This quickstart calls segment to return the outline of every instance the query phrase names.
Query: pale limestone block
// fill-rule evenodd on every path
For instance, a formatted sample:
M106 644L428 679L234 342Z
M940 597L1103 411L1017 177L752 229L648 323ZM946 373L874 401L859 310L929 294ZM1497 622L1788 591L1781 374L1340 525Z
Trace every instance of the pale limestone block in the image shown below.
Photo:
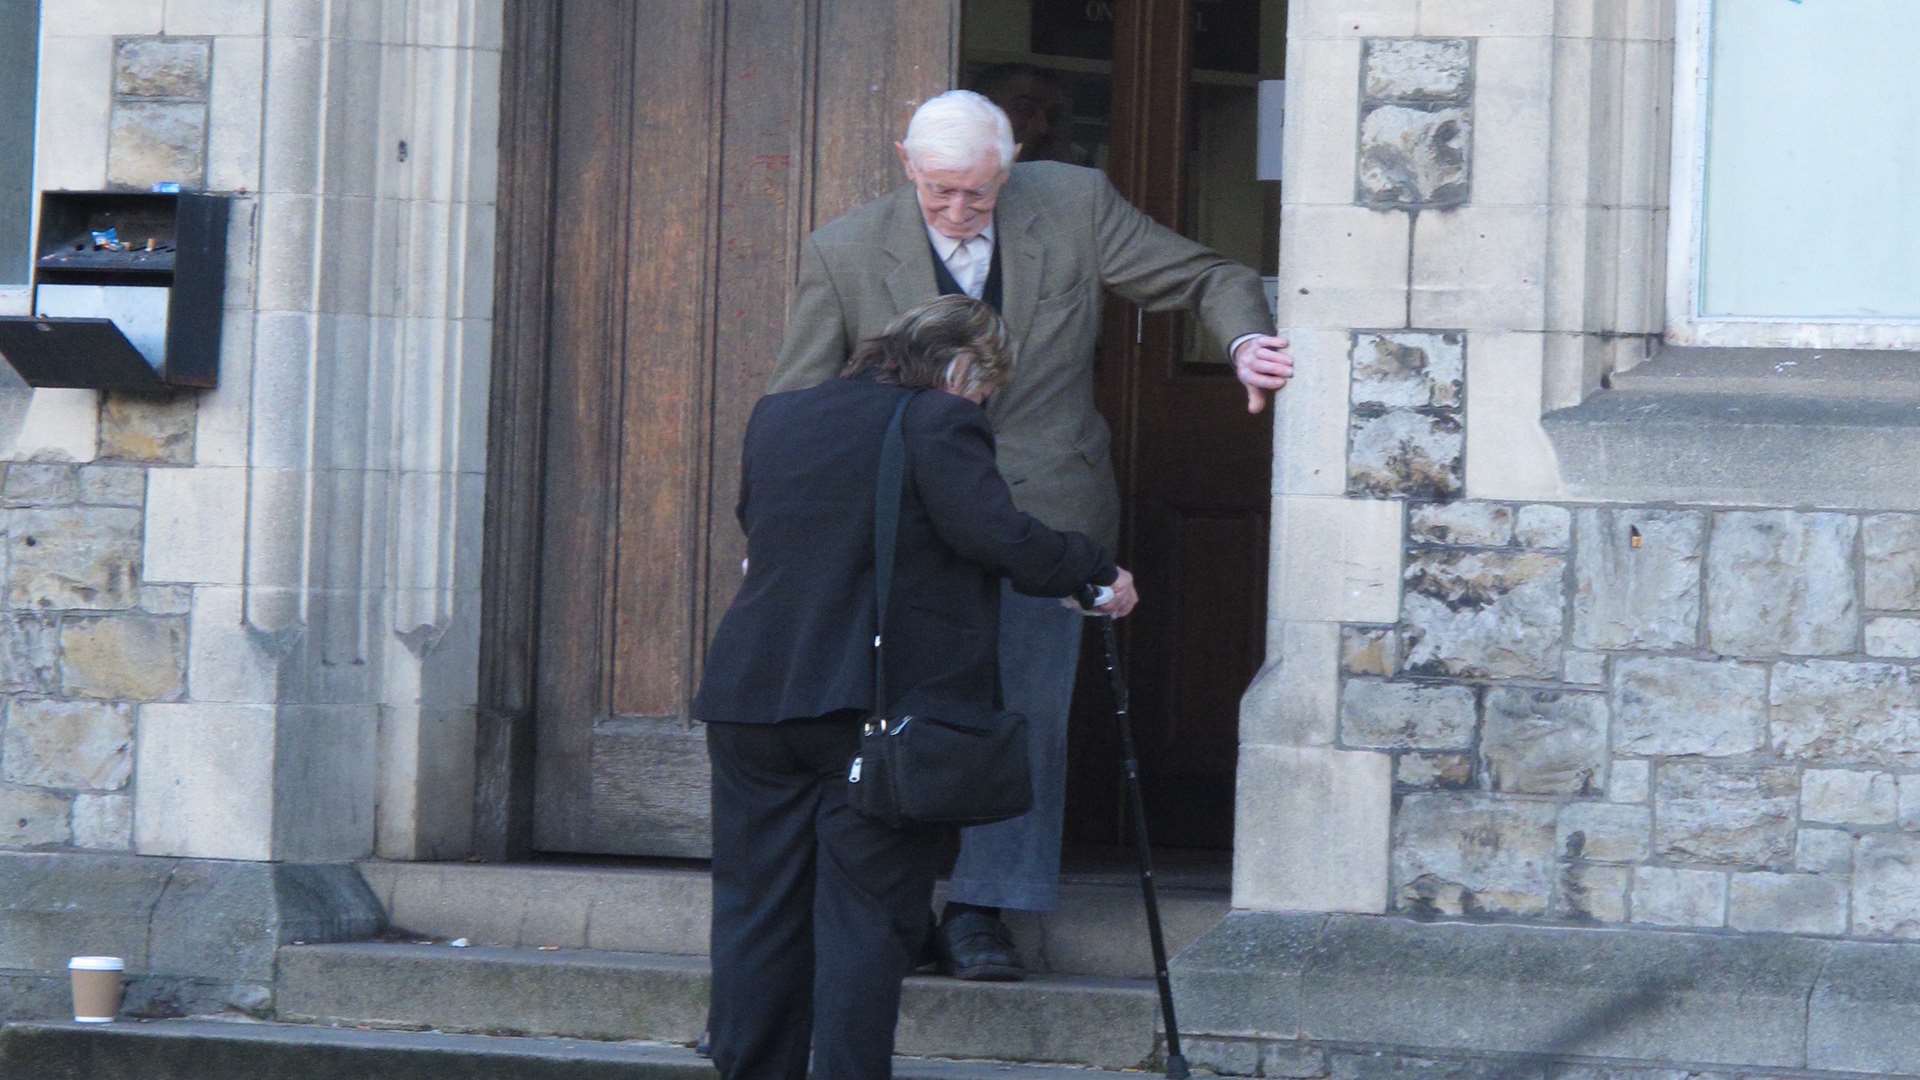
M362 859L374 850L378 760L378 708L374 706L297 706L281 706L275 725L275 743L273 847L275 858L290 861L337 861ZM471 787L461 798L471 803Z
M1474 83L1473 42L1463 39L1407 38L1375 38L1367 41L1364 48L1362 93L1365 98L1384 100L1446 101L1464 100L1471 95Z
M467 707L478 703L481 602L479 588L473 587L453 591L446 621L436 626L429 646L419 653L418 692L411 701L437 708ZM389 649L390 656L406 643L397 636ZM397 686L406 686L409 678L402 676L394 681ZM401 666L398 662L390 662L389 673ZM389 703L408 704L406 700L395 702L389 695Z
M1608 257L1616 211L1605 207L1554 205L1548 209L1547 280L1545 294L1545 327L1551 331L1591 332L1604 329L1605 313L1612 308L1618 261Z
M207 159L207 187L222 191L258 191L262 182L262 112L265 90L265 41L262 37L223 37L215 42L208 126Z
M250 321L243 326L235 320L243 315L251 320L255 303L258 211L258 196L248 193L230 196L228 219L228 249L224 305L226 309L222 340L223 344L221 380L224 384L228 374L226 349L236 337L244 337L248 348L246 355L250 357L252 328Z
M205 587L196 589L190 625L191 642L188 659L189 699L197 702L270 703L277 701L287 643L278 636L249 627L244 620L243 589Z
M267 0L267 32L272 35L309 38L324 36L328 29L326 0Z
M116 44L114 94L121 97L175 99L202 101L206 99L211 67L211 45L205 40L170 38L122 38Z
M68 506L80 500L79 471L73 464L14 462L0 470L0 506L15 507L45 507ZM111 504L109 500L87 499L88 503Z
M150 397L110 393L105 396L100 416L99 453L100 458L160 464L186 465L193 462L193 439L197 401L191 394L183 393L162 397Z
M12 460L87 462L94 460L98 451L99 391L43 388L32 391L12 445L5 455Z
M1420 0L1419 33L1428 36L1460 35L1487 38L1505 36L1544 36L1553 32L1553 5L1545 0Z
M1865 518L1862 530L1864 565L1864 590L1866 606L1874 609L1907 611L1920 610L1920 514L1879 514Z
M70 796L42 789L0 785L0 848L66 844L71 840L70 817Z
M313 458L320 468L355 470L387 464L374 454L375 446L385 449L393 420L373 375L371 320L361 315L331 314L320 317L318 349L322 358L313 375L319 385L313 406ZM428 434L417 436L408 431L409 440L439 446L446 438L444 416L420 416L406 418ZM419 405L420 412L428 413L442 405L451 387L444 379L420 390L428 396ZM428 357L420 366L431 373L440 370Z
M315 0L290 0L270 8L265 64L266 78L264 115L274 117L274 123L264 125L262 144L262 192L310 195L317 191L325 131L322 121L327 96L323 69L324 47L310 35L288 35L280 29L282 9L312 6Z
M1537 504L1520 507L1517 513L1515 528L1515 538L1520 545L1531 549L1550 550L1562 550L1570 546L1572 533L1572 515L1565 507Z
M1572 860L1619 863L1637 863L1647 860L1650 849L1651 814L1647 807L1617 803L1575 802L1562 807L1558 821L1557 844L1560 857Z
M1283 132L1283 162L1286 174L1281 197L1286 204L1347 205L1353 201L1359 100L1355 88L1360 78L1361 44L1358 39L1331 41L1313 39L1291 34L1287 51L1287 120Z
M1553 34L1558 38L1580 38L1593 37L1598 30L1597 19L1599 5L1593 0L1554 0Z
M1732 875L1728 906L1728 927L1739 931L1832 935L1846 934L1848 899L1846 885L1836 879L1803 874L1748 873Z
M83 28L90 34L131 36L160 34L162 30L162 4L148 0L130 3L125 0L61 0L55 10L47 12L43 32L49 39L62 31Z
M88 504L133 507L143 506L146 487L146 469L109 465L89 465L78 470L80 500Z
M472 17L466 43L480 50L501 51L504 43L505 0L468 0Z
M1782 868L1790 863L1795 850L1795 816L1799 788L1795 768L1776 766L1730 766L1715 764L1678 764L1670 762L1661 765L1655 785L1656 851L1663 858L1674 862L1707 863L1753 867Z
M139 854L261 860L273 858L273 816L275 792L275 712L272 706L195 703L143 706L138 733L139 778L135 791L135 849Z
M470 96L468 103L455 114L464 119L463 138L466 148L465 160L455 191L456 200L480 206L493 206L497 201L498 188L500 112L502 73L502 57L497 51L468 52Z
M1851 872L1854 843L1854 836L1847 831L1831 829L1801 829L1798 833L1794 866L1801 870L1818 873L1847 874Z
M1620 6L1621 10L1620 34L1623 39L1671 43L1675 32L1675 0L1625 0Z
M262 311L312 311L317 301L314 259L314 247L318 241L323 199L314 196L267 194L260 199L259 226L259 254L256 272L257 304Z
M152 469L149 480L150 495L146 511L144 575L146 581L206 584L239 584L244 576L247 473L240 468Z
M207 109L206 104L123 100L114 105L108 157L108 182L113 185L143 189L160 182L177 182L189 189L204 186Z
M1545 35L1530 37L1488 37L1478 41L1473 88L1475 127L1473 154L1473 204L1539 206L1549 202L1550 128L1554 39Z
M1398 632L1393 627L1369 627L1341 626L1340 630L1341 640L1341 671L1348 675L1368 675L1389 678L1398 673L1400 657Z
M1617 269L1614 304L1604 330L1620 334L1657 334L1664 330L1665 301L1664 260L1664 212L1642 208L1623 208L1614 211L1618 229L1606 256Z
M1284 620L1378 623L1394 622L1399 618L1402 517L1398 503L1389 501L1287 496L1275 500L1271 562L1273 577L1274 615Z
M364 42L381 40L387 36L410 32L414 5L410 4L401 10L395 10L393 5L376 0L348 0L331 5L331 22L326 31L327 36L336 41Z
M189 586L171 585L143 585L140 592L139 608L149 614L170 615L189 614L192 608L193 589Z
M1583 647L1605 649L1645 649L1692 648L1698 641L1701 604L1701 566L1706 554L1708 516L1696 511L1645 509L1583 508L1577 513L1573 641Z
M1483 333L1473 335L1468 352L1468 384L1473 388L1468 397L1466 413L1466 460L1467 496L1479 499L1541 501L1564 499L1566 495L1554 447L1542 427L1544 342L1541 335L1526 333Z
M1866 654L1873 656L1909 659L1920 658L1920 619L1884 616L1870 619L1865 626L1864 634Z
M1489 790L1538 794L1595 795L1604 787L1607 764L1608 709L1604 694L1498 686L1487 689L1479 752Z
M387 562L392 550L389 542L391 478L387 472L337 470L315 476L315 520L322 533L318 563L327 590L374 590L387 585Z
M1450 916L1469 914L1543 915L1548 909L1554 874L1556 805L1550 803L1500 799L1473 792L1411 793L1402 799L1393 823L1392 869L1395 908L1417 914Z
M409 79L417 89L415 100L411 102L414 133L414 155L410 160L414 177L413 198L417 203L437 205L442 212L453 203L460 186L460 127L450 119L457 114L460 100L455 97L461 82L463 59L460 50L432 47L414 47L408 51ZM443 221L437 238L444 239L449 230ZM413 314L440 314L421 309Z
M1619 85L1622 96L1620 142L1614 154L1619 180L1614 205L1635 208L1664 207L1670 179L1663 168L1662 147L1670 138L1663 106L1671 100L1672 61L1659 43L1650 41L1625 41L1621 47L1622 66Z
M1569 650L1565 655L1564 680L1569 683L1585 686L1603 686L1607 680L1607 657L1603 653Z
M463 858L471 847L474 776L474 711L466 708L448 710L387 706L380 708L379 747L379 789L376 852L380 857L416 860Z
M1466 206L1453 211L1419 214L1413 245L1411 322L1415 325L1460 327L1472 330L1544 330L1545 277L1547 256L1548 208Z
M383 154L397 154L397 143L391 150L383 146L382 128L371 120L381 115L382 94L405 96L400 87L383 85L381 45L368 41L345 41L336 39L331 42L326 55L329 96L324 137L325 170L324 177L325 191L331 196L366 197L376 193Z
M1777 654L1815 655L1849 653L1858 649L1859 604L1853 556L1859 520L1844 514L1782 511L1737 511L1716 513L1707 565L1707 626L1710 648L1725 655L1763 656Z
M1418 25L1418 0L1297 0L1289 5L1289 38L1337 38L1379 36L1410 36L1416 33Z
M465 473L485 474L487 461L489 412L492 380L492 320L488 318L461 319L458 330L459 351L458 399L451 404L458 417L452 426L459 441L455 457L456 468ZM1275 439L1275 475L1286 469L1285 459L1298 452L1309 466L1315 452L1287 437L1292 427L1290 419L1284 423L1276 421ZM1269 402L1277 417L1289 415L1276 407L1283 404L1291 411L1290 396L1300 388L1299 366L1281 397ZM1315 376L1321 382L1329 381L1334 373L1322 371ZM1338 488L1330 486L1327 491L1300 492L1314 494L1335 494ZM1339 436L1337 425L1329 424L1336 440ZM1297 344L1292 350L1298 362L1299 354Z
M1239 727L1241 745L1326 746L1334 743L1338 712L1339 677L1338 656L1340 627L1336 623L1275 622L1269 628L1268 662L1257 675L1241 700Z
M305 510L305 494L310 475L296 470L254 469L248 472L249 498L246 522L247 548L247 582L250 587L292 589L306 587L303 572L303 539L309 526Z
M1461 547L1506 546L1513 538L1513 509L1503 504L1468 501L1439 504L1417 504L1410 508L1409 537L1412 542Z
M1898 787L1895 777L1888 773L1830 769L1808 769L1802 776L1800 818L1803 823L1871 826L1894 824L1898 811Z
M1392 761L1388 755L1321 748L1243 746L1236 795L1236 857L1234 861L1233 907L1261 910L1339 911L1377 914L1386 910Z
M1600 44L1581 36L1555 35L1551 56L1553 85L1562 91L1552 96L1548 183L1551 201L1556 205L1585 206L1601 202L1595 198L1594 174L1600 149L1592 135L1594 125L1606 117L1605 90L1595 86L1595 73L1609 71L1599 55ZM1560 0L1584 9L1590 19L1593 0Z
M1354 326L1404 326L1407 316L1408 248L1409 215L1352 206L1284 206L1281 234L1288 238L1280 253L1278 309L1278 325L1287 328L1325 328L1345 330Z
M19 692L34 693L52 693L57 689L59 650L58 644L59 614L20 612L0 616L0 694ZM5 555L0 552L0 569L5 567Z
M1644 803L1649 799L1650 779L1650 763L1644 760L1614 759L1610 765L1607 789L1607 799L1619 803Z
M1852 880L1853 898L1853 933L1862 936L1920 939L1920 837L1904 833L1862 835L1857 842Z
M1811 660L1775 664L1769 694L1771 707L1770 730L1773 752L1787 758L1817 764L1862 763L1901 768L1920 766L1920 685L1910 668L1893 664Z
M20 698L11 703L4 738L0 743L1 778L13 783L43 787L111 791L123 788L132 774L133 713L126 704Z
M1288 386L1271 400L1275 415L1273 480L1275 494L1337 496L1344 492L1346 479L1349 365L1349 335L1343 331L1289 331L1290 349L1295 361L1295 374Z
M196 464L205 467L231 467L247 465L251 418L252 360L254 316L252 312L229 309L225 314L221 350L219 386L202 392L196 414L194 438Z
M1357 678L1346 681L1341 700L1341 740L1349 747L1376 749L1468 750L1473 743L1478 717L1474 691L1471 687L1391 682L1377 679Z
M1635 867L1632 891L1632 921L1636 923L1667 926L1714 927L1724 925L1727 890L1726 875L1718 872L1645 866Z
M1627 898L1631 883L1632 871L1630 867L1598 865L1587 863L1572 863L1562 867L1554 902L1554 914L1572 920L1616 924L1625 922L1627 917ZM1563 1080L1578 1080L1573 1074L1568 1073ZM1697 1075L1687 1080L1702 1080Z
M261 313L255 325L255 349L251 375L251 413L258 417L303 418L308 414L309 375L319 340L318 324L328 317L289 313ZM300 468L308 464L309 434L305 422L259 423L252 425L249 464L257 468L280 469Z
M45 73L59 72L58 93L43 93L38 101L39 121L35 166L38 187L48 190L92 190L106 186L113 55L111 31L95 29L88 23L73 23L88 28L94 36L72 37L44 35L41 43L40 68Z
M62 625L62 693L72 696L140 701L159 701L177 698L183 689L187 630L184 618L125 615L88 619L66 619Z
M258 36L265 32L265 0L165 0L163 24L167 35L211 35Z
M73 844L77 847L95 850L126 851L132 846L132 796L120 794L78 793L74 798L72 809Z

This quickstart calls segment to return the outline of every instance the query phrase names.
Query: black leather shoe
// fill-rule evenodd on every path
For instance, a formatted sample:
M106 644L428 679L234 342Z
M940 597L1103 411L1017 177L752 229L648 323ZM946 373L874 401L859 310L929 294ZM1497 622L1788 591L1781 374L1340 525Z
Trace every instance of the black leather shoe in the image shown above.
M956 978L971 981L1020 981L1026 973L1018 958L1009 930L999 918L978 911L966 911L948 916L940 924L936 937L943 972Z

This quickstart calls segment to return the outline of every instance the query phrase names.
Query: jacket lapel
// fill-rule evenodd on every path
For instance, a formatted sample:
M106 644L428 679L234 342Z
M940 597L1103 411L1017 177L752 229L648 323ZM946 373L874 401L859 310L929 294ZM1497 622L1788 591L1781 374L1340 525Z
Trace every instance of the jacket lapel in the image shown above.
M884 277L893 305L893 314L897 316L939 295L926 230L911 185L896 190L885 228L884 251L894 259L894 264Z
M996 207L995 224L1002 267L1002 312L1016 350L1023 346L1031 326L1045 266L1045 247L1036 231L1037 219L1029 202L1023 197L1019 171L1016 166Z

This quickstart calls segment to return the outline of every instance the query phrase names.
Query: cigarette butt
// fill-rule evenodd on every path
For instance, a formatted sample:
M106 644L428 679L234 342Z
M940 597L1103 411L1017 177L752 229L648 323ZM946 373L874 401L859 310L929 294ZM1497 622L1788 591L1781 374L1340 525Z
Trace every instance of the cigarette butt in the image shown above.
M146 242L146 251L151 252L155 250L155 239L150 237Z

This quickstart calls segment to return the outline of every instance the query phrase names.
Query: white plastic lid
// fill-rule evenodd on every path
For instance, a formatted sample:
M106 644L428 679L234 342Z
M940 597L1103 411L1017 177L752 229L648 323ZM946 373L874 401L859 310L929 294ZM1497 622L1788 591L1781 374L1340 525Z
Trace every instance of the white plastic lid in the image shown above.
M71 959L69 965L70 970L115 971L124 971L125 965L124 959L118 957L98 956L78 956Z

